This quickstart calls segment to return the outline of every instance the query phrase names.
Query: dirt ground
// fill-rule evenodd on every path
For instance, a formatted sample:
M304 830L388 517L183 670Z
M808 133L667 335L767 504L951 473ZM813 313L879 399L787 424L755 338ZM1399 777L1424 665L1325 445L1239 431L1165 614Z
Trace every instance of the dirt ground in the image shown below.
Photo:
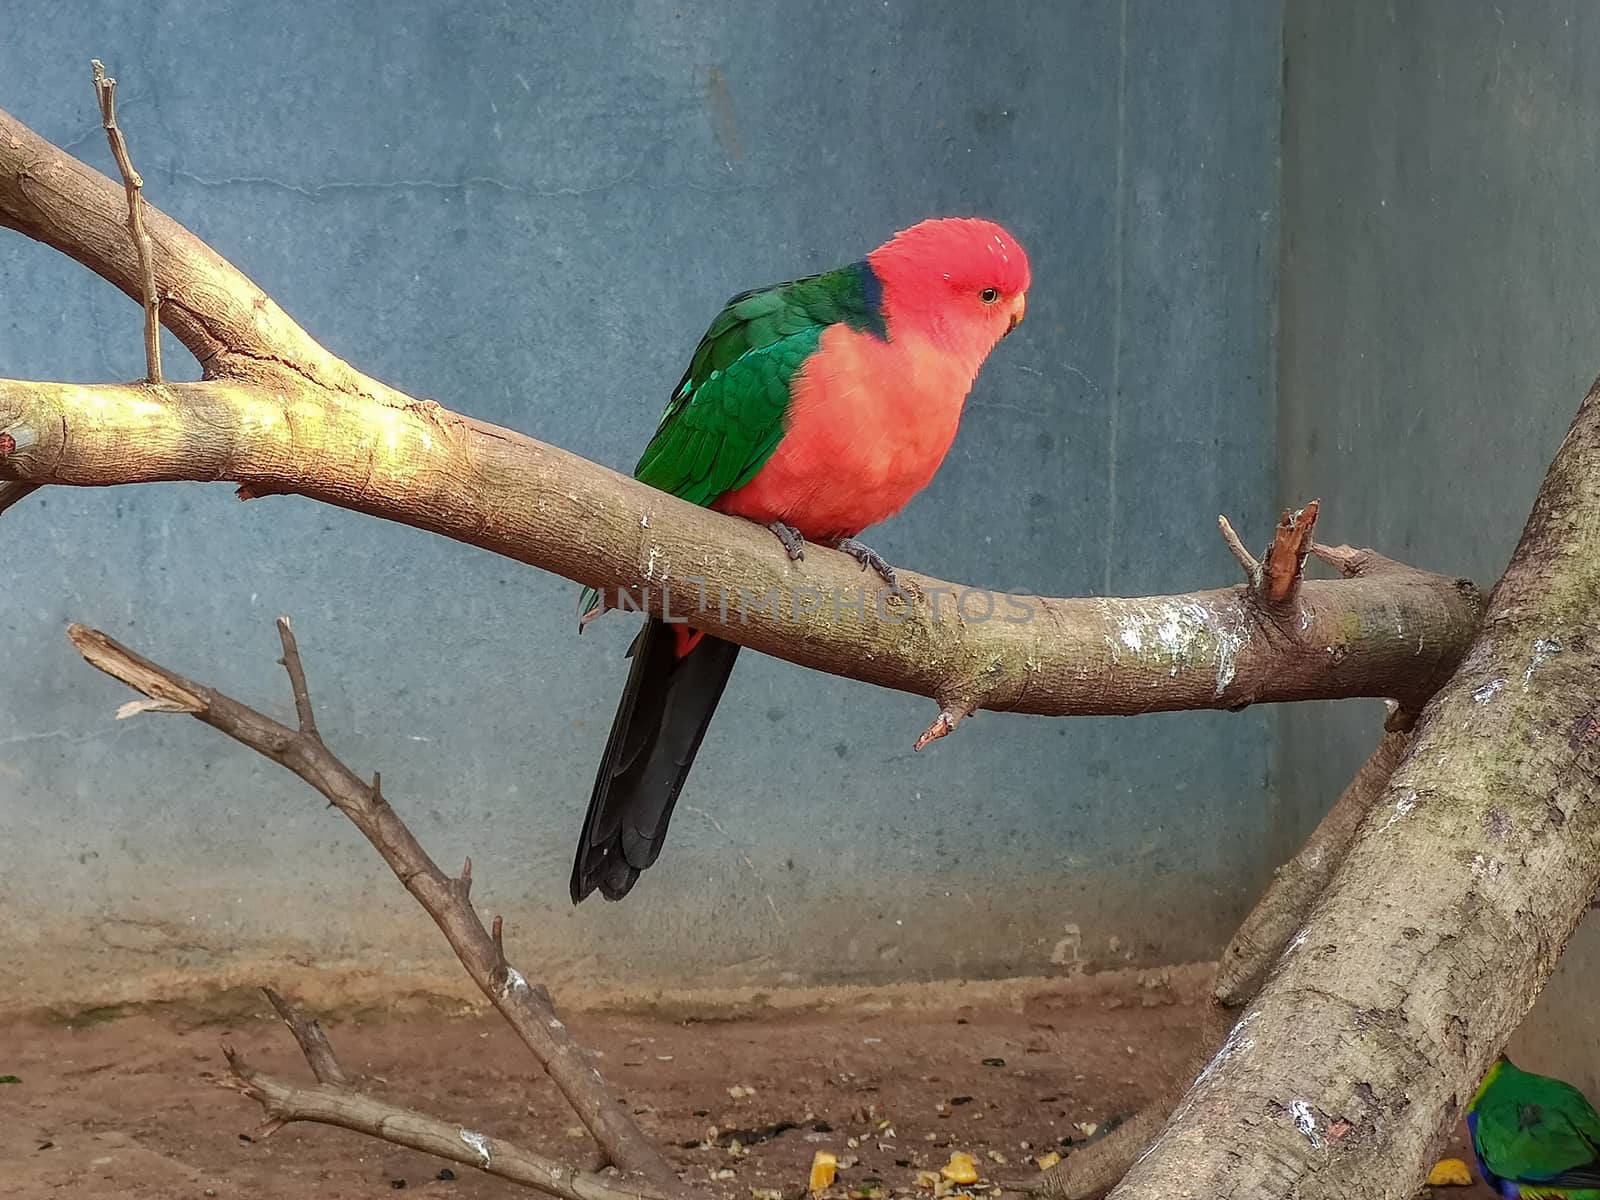
M922 1011L779 1012L756 1019L688 1021L616 1016L575 1016L570 1023L611 1083L688 1178L708 1194L750 1200L752 1188L776 1188L795 1196L818 1148L840 1156L836 1198L879 1180L889 1196L914 1192L917 1173L946 1164L953 1149L974 1154L986 1181L1025 1177L1039 1153L1066 1152L1134 1110L1186 1049L1198 1020L1196 1007L1156 993L1132 1000L1035 997L1011 1006ZM218 1045L228 1040L258 1069L308 1082L309 1074L286 1030L264 1016L220 1021L171 1010L77 1025L33 1022L0 1026L0 1074L20 1081L0 1085L0 1197L357 1198L407 1191L462 1200L531 1194L480 1173L336 1129L296 1124L260 1140L258 1106L217 1083L225 1071ZM526 1052L492 1014L464 1017L424 1016L374 1023L324 1022L336 1051L363 1088L388 1099L577 1161L592 1145ZM1491 1195L1476 1187L1443 1193L1464 1200Z

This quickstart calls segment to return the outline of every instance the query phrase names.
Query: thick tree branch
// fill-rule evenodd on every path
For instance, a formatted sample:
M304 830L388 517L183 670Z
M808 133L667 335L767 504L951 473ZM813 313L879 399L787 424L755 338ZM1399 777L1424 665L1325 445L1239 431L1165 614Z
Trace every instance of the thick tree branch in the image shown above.
M1388 696L1419 705L1456 663L1478 616L1471 589L1420 571L1380 581L1306 582L1286 601L1265 604L1251 586L1135 600L1014 597L901 572L912 599L891 598L849 557L817 548L793 564L764 529L694 507L548 445L398 393L330 355L230 264L169 218L145 206L164 321L202 361L206 382L160 386L94 386L0 380L0 481L97 486L170 480L235 481L245 497L291 492L449 536L603 589L603 594L681 618L758 650L810 667L934 698L942 710L922 743L949 732L968 713L983 708L1055 715L1217 708L1309 698ZM125 234L118 187L0 112L0 222L61 249L135 297L142 295L138 257Z
M1258 993L1262 982L1305 919L1344 858L1357 827L1378 799L1410 744L1410 735L1404 732L1388 732L1294 858L1276 871L1269 887L1220 956L1213 988L1214 999L1228 1007L1247 1005Z
M662 1155L610 1093L601 1076L555 1012L547 992L530 984L505 958L496 917L494 936L485 928L469 900L470 863L457 880L444 875L384 797L377 776L369 786L327 748L315 728L304 671L287 617L279 620L284 665L292 682L302 728L292 729L208 687L187 680L139 656L98 631L72 624L68 635L83 657L92 665L160 704L162 711L183 711L291 770L327 798L354 823L439 927L469 974L546 1070L610 1160L623 1170L635 1172L659 1187L674 1188L677 1179Z
M399 407L375 399L330 393L298 376L283 374L270 384L218 380L161 387L0 382L0 465L0 478L91 486L176 479L243 481L255 494L290 491L439 533L595 586L798 664L934 698L951 714L979 707L1042 714L1132 714L1314 698L1388 695L1418 706L1452 669L1477 622L1477 600L1469 584L1417 571L1345 581L1305 581L1289 605L1265 609L1246 586L1142 599L1058 599L1000 594L901 571L911 601L889 595L849 557L815 547L796 564L761 527L691 505L555 448L418 401Z
M631 1186L559 1162L505 1140L384 1102L346 1085L325 1080L307 1089L255 1071L232 1046L223 1046L231 1073L225 1083L260 1103L266 1114L263 1137L294 1121L306 1121L339 1127L426 1153L503 1178L565 1200L665 1200L665 1193Z
M1514 557L1490 599L1484 626L1458 672L1420 715L1412 746L1354 839L1331 884L1226 1043L1185 1097L1166 1130L1114 1193L1125 1200L1183 1197L1342 1197L1365 1194L1410 1195L1422 1183L1438 1147L1487 1067L1530 1007L1600 883L1600 809L1592 799L1600 775L1599 640L1593 629L1600 592L1600 395L1600 382L1588 394L1545 479Z
M1266 976L1305 921L1313 905L1344 856L1355 829L1383 791L1411 740L1405 732L1388 732L1292 861L1278 872L1221 957L1199 1037L1192 1052L1168 1071L1156 1098L1109 1135L1077 1151L1018 1190L1042 1193L1057 1200L1097 1200L1120 1181L1143 1149L1161 1131L1177 1103L1206 1062L1212 1058L1235 1023L1236 1013L1230 1010L1253 1000Z

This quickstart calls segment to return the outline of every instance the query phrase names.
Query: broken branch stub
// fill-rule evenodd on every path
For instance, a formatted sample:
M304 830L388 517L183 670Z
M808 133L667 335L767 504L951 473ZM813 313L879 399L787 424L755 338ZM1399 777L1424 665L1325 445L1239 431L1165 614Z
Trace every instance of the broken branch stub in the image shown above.
M1284 510L1275 531L1273 541L1263 562L1261 592L1268 603L1281 603L1289 599L1300 582L1305 560L1311 550L1315 525L1320 508L1320 501L1312 500L1298 510Z
M318 1021L305 1016L291 1005L273 987L262 987L263 994L294 1037L314 1075L319 1083L340 1086L348 1085L349 1081Z

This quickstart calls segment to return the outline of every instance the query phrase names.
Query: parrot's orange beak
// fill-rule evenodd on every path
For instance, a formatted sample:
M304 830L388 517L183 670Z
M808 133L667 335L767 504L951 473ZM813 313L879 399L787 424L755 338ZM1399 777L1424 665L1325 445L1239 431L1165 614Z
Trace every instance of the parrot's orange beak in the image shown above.
M1026 295L1024 293L1017 296L1011 313L1005 336L1014 330L1024 319L1026 310Z

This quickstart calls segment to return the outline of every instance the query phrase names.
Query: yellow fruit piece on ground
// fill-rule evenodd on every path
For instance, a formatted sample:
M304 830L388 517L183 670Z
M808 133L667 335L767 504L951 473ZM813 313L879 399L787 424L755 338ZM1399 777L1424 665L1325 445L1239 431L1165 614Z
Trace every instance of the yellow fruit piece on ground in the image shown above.
M940 1173L945 1179L957 1184L971 1184L977 1182L979 1176L973 1156L967 1152L953 1151L947 1165L941 1169Z
M1472 1178L1469 1168L1462 1159L1448 1158L1438 1162L1430 1172L1427 1181L1428 1186L1436 1187L1443 1186L1471 1186Z
M837 1157L831 1152L818 1150L815 1154L811 1165L809 1179L809 1191L819 1192L831 1187L835 1179L837 1167Z

